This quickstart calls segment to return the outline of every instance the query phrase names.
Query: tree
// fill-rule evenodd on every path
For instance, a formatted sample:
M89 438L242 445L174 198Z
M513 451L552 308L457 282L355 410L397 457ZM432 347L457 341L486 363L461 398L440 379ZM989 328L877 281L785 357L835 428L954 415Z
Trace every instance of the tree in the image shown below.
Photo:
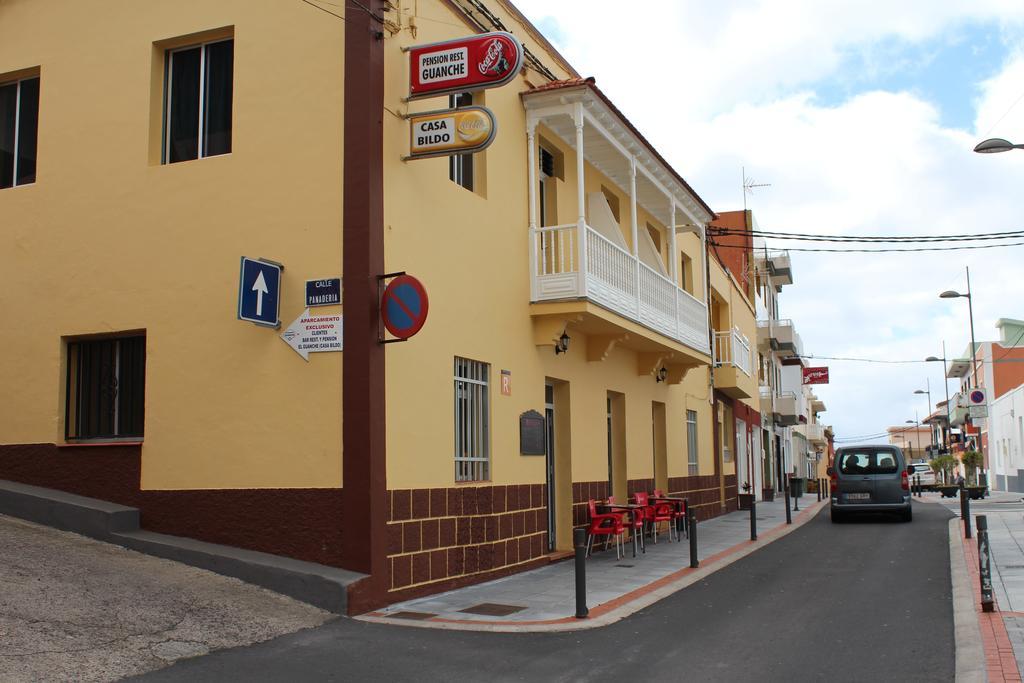
M967 450L961 456L961 461L966 469L968 484L975 484L976 470L983 465L983 457L980 452L973 450Z
M935 458L929 463L932 469L944 484L952 481L952 471L956 464L955 458L947 454Z

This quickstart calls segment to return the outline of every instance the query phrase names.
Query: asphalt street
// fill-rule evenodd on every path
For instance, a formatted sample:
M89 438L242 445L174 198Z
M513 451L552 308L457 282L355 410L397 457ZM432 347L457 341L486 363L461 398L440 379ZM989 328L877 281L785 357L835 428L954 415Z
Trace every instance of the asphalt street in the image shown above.
M954 640L946 509L936 506L915 505L915 519L910 525L879 516L833 526L826 509L807 525L726 568L656 604L606 628L568 633L498 634L425 629L367 623L344 618L270 641L181 661L144 677L152 681L277 680L494 680L511 681L642 680L893 681L952 681L954 677Z

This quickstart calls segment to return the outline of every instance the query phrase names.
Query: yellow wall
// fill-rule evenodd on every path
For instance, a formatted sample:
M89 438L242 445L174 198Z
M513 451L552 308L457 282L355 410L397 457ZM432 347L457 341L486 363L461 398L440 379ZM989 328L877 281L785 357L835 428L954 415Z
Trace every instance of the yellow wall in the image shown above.
M39 65L41 74L38 181L30 186L0 191L0 222L5 228L0 265L10 292L27 293L4 300L9 324L0 329L0 378L16 390L0 393L0 413L19 418L0 421L0 443L62 442L63 337L143 329L147 336L146 411L142 488L328 487L341 485L341 354L315 353L304 363L279 337L279 332L235 320L239 256L263 256L285 263L281 317L285 327L302 312L304 280L341 275L343 62L343 21L302 3L180 2L169 5L109 0L98 22L94 5L21 1L0 5L0 74ZM606 479L605 397L610 390L625 394L627 477L653 477L652 400L665 404L668 477L687 475L685 410L698 410L701 474L713 473L711 420L706 367L691 370L680 385L658 384L651 375L638 376L635 351L618 348L603 363L585 360L586 334L569 326L574 346L563 356L535 343L530 309L526 123L520 92L545 80L532 71L482 97L499 119L497 140L476 162L484 174L482 192L470 192L449 181L447 159L406 162L409 123L401 115L448 106L446 98L407 103L407 58L400 47L459 37L472 32L444 1L402 2L405 11L419 7L416 38L408 30L386 37L385 156L385 268L408 271L423 280L430 295L430 320L412 341L387 346L388 488L453 485L453 357L457 355L491 364L491 454L493 483L544 482L544 458L519 456L518 416L527 409L544 410L544 378L566 381L571 415L571 474L576 482ZM163 40L232 26L235 42L232 154L171 165L157 163ZM501 5L492 6L558 77L571 76ZM575 221L575 165L567 154L558 214ZM681 232L678 245L700 265L700 239ZM501 396L497 382L502 368L512 372L512 396ZM628 229L628 192L620 208ZM587 188L602 179L590 168ZM323 307L313 313L338 313L338 307ZM639 230L651 218L639 211Z
M273 331L235 320L240 256L269 257L285 263L281 316L286 325L302 311L303 280L341 274L341 153L343 64L342 21L301 3L253 3L242 0L153 3L113 0L101 4L23 1L0 5L0 74L39 65L41 76L37 183L0 191L0 272L4 272L6 325L0 327L0 376L8 390L0 393L0 443L62 442L63 336L145 329L147 337L146 416L142 487L148 488L339 486L341 479L341 354L315 354L307 365ZM152 161L151 92L162 92L162 56L155 42L232 25L235 41L232 154L166 166Z

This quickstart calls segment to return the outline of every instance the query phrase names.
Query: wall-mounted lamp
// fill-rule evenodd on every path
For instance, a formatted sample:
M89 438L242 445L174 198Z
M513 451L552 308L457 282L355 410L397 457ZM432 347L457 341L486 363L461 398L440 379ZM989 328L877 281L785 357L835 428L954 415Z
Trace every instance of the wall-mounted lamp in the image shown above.
M556 355L567 352L569 347L570 339L569 335L567 333L563 332L555 346L555 353Z
M656 374L655 378L658 383L666 381L667 377L667 370L665 367L661 367Z

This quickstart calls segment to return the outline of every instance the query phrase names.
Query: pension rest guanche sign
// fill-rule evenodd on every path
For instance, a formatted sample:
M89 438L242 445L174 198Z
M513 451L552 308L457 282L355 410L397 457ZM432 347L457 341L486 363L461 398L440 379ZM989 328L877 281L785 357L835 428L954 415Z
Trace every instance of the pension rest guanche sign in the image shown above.
M492 32L459 39L410 48L410 100L456 92L465 92L501 86L514 78L522 70L524 51L518 39L506 32ZM479 152L490 145L496 134L496 119L489 109L478 105L451 109L410 114L410 142L408 160Z
M519 40L510 33L501 31L470 36L453 40L416 46L409 48L410 86L409 100L455 92L464 92L501 86L510 81L521 71L524 59L524 49Z

